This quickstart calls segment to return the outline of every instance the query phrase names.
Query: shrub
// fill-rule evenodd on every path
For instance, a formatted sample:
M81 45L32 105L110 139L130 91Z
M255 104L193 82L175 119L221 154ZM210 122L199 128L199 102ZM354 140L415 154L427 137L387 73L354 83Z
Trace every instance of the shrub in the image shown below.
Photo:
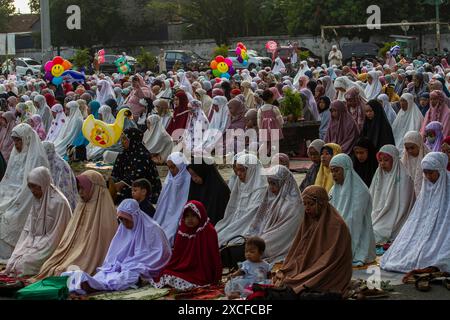
M292 90L293 89L288 89L285 93L285 95L281 103L281 108L280 110L284 117L285 116L293 115L295 121L299 119L302 116L303 112L303 101L300 93Z
M222 55L224 57L228 57L228 53L229 47L225 44L218 47L214 48L212 59L213 59L217 56Z
M152 54L153 53L146 51L142 46L141 49L140 54L136 57L137 63L141 69L145 69L143 70L148 71L150 70L153 71L155 70L157 65L157 61L156 56Z

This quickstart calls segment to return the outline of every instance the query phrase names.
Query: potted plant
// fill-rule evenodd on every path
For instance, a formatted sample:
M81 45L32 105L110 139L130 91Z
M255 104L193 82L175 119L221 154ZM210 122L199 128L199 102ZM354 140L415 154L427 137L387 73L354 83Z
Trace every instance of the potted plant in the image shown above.
M282 101L280 110L283 116L287 117L287 122L290 123L297 122L301 118L303 111L303 106L304 104L300 93L292 90L290 88L285 91L285 95Z

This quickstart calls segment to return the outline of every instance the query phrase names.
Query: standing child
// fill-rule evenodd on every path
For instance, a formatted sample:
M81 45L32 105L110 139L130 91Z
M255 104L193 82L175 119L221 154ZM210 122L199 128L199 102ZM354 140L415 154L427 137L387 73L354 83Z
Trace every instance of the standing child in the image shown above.
M279 109L279 108L273 105L274 95L271 90L266 89L262 95L262 100L264 101L264 105L258 110L258 127L260 130L260 134L259 138L260 142L267 142L267 146L268 154L270 155L271 146L273 141L283 139L282 127L284 123L284 121Z
M132 198L139 202L139 206L142 211L152 218L156 211L150 200L151 196L151 186L150 182L146 179L140 179L132 182Z
M245 255L246 259L238 271L231 275L231 279L226 286L225 291L229 299L249 296L252 293L251 286L256 283L261 284L268 284L267 281L270 277L270 271L271 267L270 264L262 260L263 255L266 247L264 240L258 237L253 237L246 240L245 251Z

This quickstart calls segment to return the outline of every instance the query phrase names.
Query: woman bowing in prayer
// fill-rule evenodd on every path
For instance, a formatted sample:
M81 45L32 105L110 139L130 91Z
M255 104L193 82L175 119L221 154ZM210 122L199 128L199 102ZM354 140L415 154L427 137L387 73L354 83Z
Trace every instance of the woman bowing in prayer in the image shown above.
M380 151L377 155L379 166L371 184L370 191L373 202L373 207L372 218L375 237L377 243L386 243L395 239L407 218L414 204L415 200L414 184L405 167L400 161L400 155L398 149L392 145L387 145L382 147Z
M48 160L41 142L35 131L27 124L18 124L12 131L11 135L14 142L14 147L9 160L6 172L0 184L0 261L7 261L10 257L15 247L26 222L29 213L33 204L33 197L28 188L28 175L33 169L43 166L49 168Z
M450 235L448 223L450 216L450 173L446 170L447 166L447 157L444 153L436 152L430 152L422 161L422 168L424 175L422 190L409 217L392 245L382 258L381 263L381 268L385 270L405 273L413 270L425 268L429 266L434 266L445 272L450 272Z
M325 144L325 142L319 139L312 142L308 148L308 156L313 165L309 168L305 178L302 182L300 186L300 191L302 192L308 187L315 184L316 179L321 165L321 151Z
M78 294L88 294L97 291L124 291L138 284L141 279L150 279L159 275L159 274L170 260L172 252L168 241L161 227L141 210L137 201L132 199L127 199L122 202L117 209L117 217L121 223L109 247L109 249L102 266L97 269L97 273L92 278L89 274L82 271L73 271L62 274L65 276L69 276L68 285L70 292L74 292Z
M422 187L423 175L421 164L423 159L430 151L423 141L422 137L418 131L410 131L405 135L404 140L404 151L401 160L402 163L405 167L409 175L412 179L414 183L414 187L416 198L419 196Z
M69 202L72 210L74 210L77 204L78 196L77 185L76 178L69 164L65 161L56 153L55 148L53 143L47 141L43 141L43 146L47 155L49 166L53 181L53 183L65 196Z
M276 263L284 260L299 228L304 218L304 207L300 192L294 177L287 167L279 165L269 168L267 179L269 184L264 197L247 235L252 237L256 236L261 238L265 241L266 249L264 252L264 258L270 263Z
M338 100L332 102L330 109L331 115L331 120L327 132L325 139L325 143L333 143L338 144L341 148L343 153L350 154L352 151L357 139L359 138L359 131L357 126L355 122L343 102Z
M219 243L222 247L229 240L237 236L247 234L251 224L264 198L267 188L267 179L263 172L263 166L256 156L252 154L241 154L237 160L236 165L236 174L238 179L234 184L231 190L230 200L224 214L224 218L216 224L216 229L218 233Z
M333 143L329 143L324 145L321 150L320 155L321 163L314 185L319 186L323 188L328 192L330 191L334 184L331 172L329 166L331 159L338 154L342 153L342 148L338 145Z
M189 117L187 122L187 126L185 132L183 136L183 140L184 150L189 150L192 154L196 150L201 150L203 143L203 139L205 132L208 128L209 122L207 118L202 109L202 103L197 100L193 100L188 103L189 113Z
M354 170L351 158L345 154L339 154L331 159L330 166L334 181L334 186L331 191L331 205L341 214L349 229L352 241L353 263L354 266L361 266L374 262L376 257L376 248L371 216L372 210L372 200L368 188L364 182Z
M150 99L154 100L154 96L152 92L148 86L146 86L145 82L142 76L137 74L132 77L132 87L133 89L130 94L125 101L123 105L130 107L132 113L135 120L139 118L145 110L145 106L144 99Z
M151 184L152 188L151 202L156 204L162 187L160 178L155 164L151 159L151 155L142 142L143 140L143 134L139 129L133 128L124 129L121 140L124 149L117 158L112 171L111 176L115 184L115 188L117 192L116 202L120 202L131 197L131 188L133 181L146 178Z
M305 218L299 229L282 267L276 274L274 281L275 286L279 287L288 286L298 295L308 289L312 291L338 293L345 297L349 291L352 274L352 239L348 228L345 222L334 207L330 205L327 191L321 187L311 186L306 189L302 195L305 208Z
M26 223L12 255L7 264L4 274L18 276L33 276L37 274L43 264L53 253L60 241L71 218L72 211L66 198L53 183L50 171L45 167L39 167L32 170L28 175L28 187L33 195L34 199Z
M103 177L100 173L89 170L77 177L79 193L81 199L76 208L59 245L50 258L45 262L36 278L41 279L51 276L60 276L63 272L70 271L68 268L72 266L77 266L78 268L91 275L95 273L96 269L101 265L108 251L109 246L117 229L117 218L115 214L116 210Z
M229 110L227 104L228 102L226 98L222 96L217 96L213 98L212 106L208 118L210 122L209 127L204 137L204 145L206 149L213 149L217 142L221 140L229 124L230 120L230 115Z
M211 223L210 223L204 207L199 201L191 201L182 207L182 213L178 223L179 227L177 232L172 256L169 263L165 267L161 274L151 282L155 287L160 288L167 286L182 291L187 291L196 288L209 285L216 285L220 282L222 275L222 268L216 231Z
M150 152L153 161L158 164L164 164L169 156L173 150L174 144L171 137L167 132L162 123L161 116L154 114L147 117L147 129L144 134L143 139L143 143L148 151Z
M378 168L378 163L375 148L372 143L369 139L365 137L361 137L355 145L353 152L353 167L355 171L360 177L364 182L369 189L374 175Z
M366 137L372 142L375 147L376 153L380 150L382 146L389 144L395 144L395 142L391 126L387 118L382 106L380 102L376 100L371 100L366 104L365 111L366 116L362 132L362 136Z
M404 138L407 132L412 131L419 131L421 127L422 123L424 119L419 109L414 101L414 97L411 93L406 93L401 96L400 105L401 109L398 114L397 117L392 126L392 130L394 135L395 144L400 152L404 151L403 150L404 142Z
M209 218L212 224L214 225L224 217L224 213L228 204L230 196L230 189L220 174L215 164L211 163L214 159L194 158L191 164L187 168L192 178L191 180L188 200L196 200L202 203L205 207Z
M157 207L154 217L155 221L162 227L172 247L174 242L174 241L182 213L184 204L188 201L191 177L187 169L188 162L185 156L179 152L175 152L168 157L167 161L167 165L169 172L158 200Z

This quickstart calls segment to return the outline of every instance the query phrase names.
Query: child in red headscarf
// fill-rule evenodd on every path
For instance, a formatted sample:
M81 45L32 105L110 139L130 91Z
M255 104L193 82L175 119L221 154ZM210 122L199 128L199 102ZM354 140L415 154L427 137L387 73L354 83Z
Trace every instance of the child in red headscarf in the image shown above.
M169 286L181 291L187 291L201 286L218 284L221 279L222 271L222 265L219 250L217 232L210 222L203 204L197 201L189 201L185 206L176 237L172 257L169 263L164 269L159 278L153 281L153 285L158 288Z

